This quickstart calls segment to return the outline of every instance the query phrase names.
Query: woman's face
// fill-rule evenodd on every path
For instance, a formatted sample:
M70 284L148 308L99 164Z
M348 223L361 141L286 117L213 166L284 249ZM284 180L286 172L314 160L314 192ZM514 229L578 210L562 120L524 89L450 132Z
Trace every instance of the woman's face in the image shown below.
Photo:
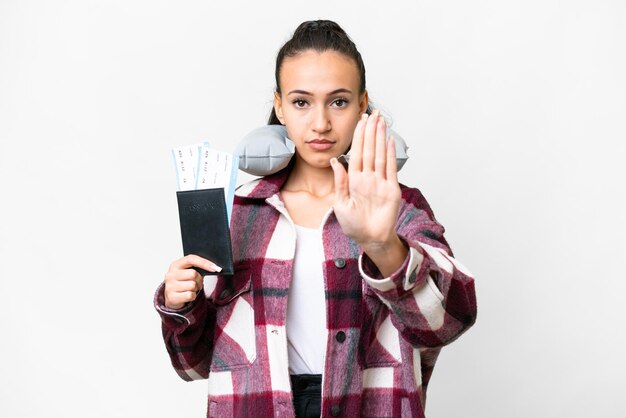
M329 167L331 158L336 157L346 152L352 140L354 130L361 114L367 109L367 92L359 93L359 73L355 62L341 53L331 50L320 53L313 50L308 50L298 55L285 59L280 70L280 84L281 94L275 93L274 106L278 119L286 126L289 138L294 142L299 160L318 168Z

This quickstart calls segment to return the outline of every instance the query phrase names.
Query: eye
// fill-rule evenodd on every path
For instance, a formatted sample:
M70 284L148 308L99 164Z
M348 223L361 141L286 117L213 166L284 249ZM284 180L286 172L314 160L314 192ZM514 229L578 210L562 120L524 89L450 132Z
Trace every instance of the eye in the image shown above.
M306 106L307 104L307 102L305 100L301 99L297 99L293 101L293 104L298 108L302 108Z
M347 106L348 102L348 100L343 98L338 98L332 102L332 106L340 108Z

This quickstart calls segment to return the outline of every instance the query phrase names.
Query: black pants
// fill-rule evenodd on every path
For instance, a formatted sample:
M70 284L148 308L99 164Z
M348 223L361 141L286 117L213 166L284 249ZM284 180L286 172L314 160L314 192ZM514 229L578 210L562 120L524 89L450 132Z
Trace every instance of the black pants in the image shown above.
M291 383L293 396L293 400L296 418L307 418L320 417L321 413L321 375L315 375L303 374L301 375L291 375Z

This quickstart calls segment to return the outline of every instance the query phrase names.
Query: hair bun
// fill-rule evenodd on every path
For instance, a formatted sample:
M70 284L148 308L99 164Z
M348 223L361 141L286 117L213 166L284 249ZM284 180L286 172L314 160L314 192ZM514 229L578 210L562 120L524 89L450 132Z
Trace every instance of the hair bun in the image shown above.
M324 31L329 32L333 32L342 34L346 34L345 32L336 22L328 20L315 20L311 21L305 21L299 25L293 35L311 32Z

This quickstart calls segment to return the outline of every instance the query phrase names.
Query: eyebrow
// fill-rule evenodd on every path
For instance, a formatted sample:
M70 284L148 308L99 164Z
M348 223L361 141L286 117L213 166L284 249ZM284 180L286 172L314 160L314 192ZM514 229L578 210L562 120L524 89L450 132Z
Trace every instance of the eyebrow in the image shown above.
M340 88L330 92L328 95L334 95L340 93L345 93L352 94L352 91L348 89L344 88ZM311 96L313 94L304 90L293 90L288 93L288 95L294 94L307 95Z

